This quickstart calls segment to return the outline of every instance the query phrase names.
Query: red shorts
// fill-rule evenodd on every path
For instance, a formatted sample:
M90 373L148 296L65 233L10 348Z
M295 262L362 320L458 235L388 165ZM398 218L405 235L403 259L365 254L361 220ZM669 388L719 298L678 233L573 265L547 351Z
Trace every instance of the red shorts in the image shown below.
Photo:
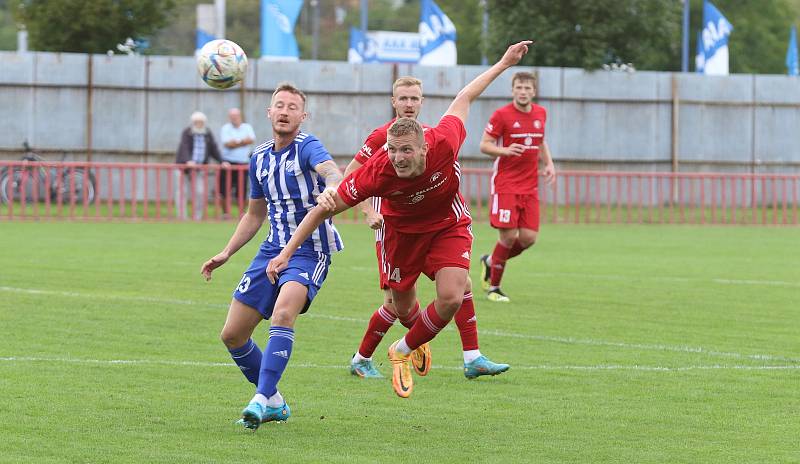
M413 288L420 274L424 273L429 279L434 280L436 272L445 267L455 267L470 270L470 256L473 237L470 223L466 222L449 228L429 233L413 234L407 234L395 231L390 227L385 227L382 255L384 256L381 279L383 285L384 279L389 288L400 291L406 291Z
M538 190L533 194L493 194L491 201L490 222L492 227L500 229L530 229L538 232L540 215L539 206Z

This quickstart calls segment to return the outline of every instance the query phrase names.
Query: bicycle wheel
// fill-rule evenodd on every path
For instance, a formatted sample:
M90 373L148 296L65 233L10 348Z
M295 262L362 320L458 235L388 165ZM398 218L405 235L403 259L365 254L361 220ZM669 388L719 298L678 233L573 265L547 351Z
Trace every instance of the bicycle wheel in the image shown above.
M66 203L74 201L77 205L83 203L85 194L87 204L91 204L95 201L96 193L96 179L91 171L86 171L82 168L76 168L73 170L65 169L62 175L61 183L57 187L61 189L62 197ZM70 190L74 184L74 191Z
M23 196L26 202L30 203L34 201L34 183L39 180L35 173L35 171L28 169L26 173L21 169L13 169L11 172L7 167L0 172L0 201L4 204L8 204L12 198L16 201L21 201ZM40 200L44 194L43 189L40 184L39 196Z

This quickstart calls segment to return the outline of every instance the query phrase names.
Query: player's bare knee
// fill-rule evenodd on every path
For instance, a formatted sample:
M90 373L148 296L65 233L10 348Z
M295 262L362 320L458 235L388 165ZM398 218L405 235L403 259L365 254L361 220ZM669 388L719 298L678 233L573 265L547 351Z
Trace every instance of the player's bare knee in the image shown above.
M454 294L450 295L440 295L437 299L438 307L443 314L452 317L456 313L462 304L463 300L463 294Z
M529 233L527 234L520 234L518 241L523 248L526 249L534 245L536 242L538 234L534 233Z
M246 343L249 338L249 334L244 334L238 331L234 330L225 325L220 333L220 339L227 348L232 349L237 348L242 346Z

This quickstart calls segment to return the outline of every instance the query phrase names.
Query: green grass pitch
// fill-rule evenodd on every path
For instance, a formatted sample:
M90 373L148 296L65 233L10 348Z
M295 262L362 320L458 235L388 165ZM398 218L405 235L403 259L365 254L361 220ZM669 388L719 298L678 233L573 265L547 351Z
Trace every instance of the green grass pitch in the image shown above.
M597 463L800 462L800 230L795 228L545 225L535 249L510 262L503 287L513 301L507 305L489 303L475 290L482 351L496 361L511 363L512 369L501 376L467 381L461 371L460 341L450 327L432 342L434 369L418 381L410 400L395 397L389 380L364 381L350 376L345 367L382 295L377 290L372 234L364 225L340 224L347 250L335 257L328 279L309 313L299 319L293 356L280 386L294 413L288 422L266 424L253 435L233 423L253 393L218 338L232 290L266 230L205 283L199 274L200 264L223 247L234 227L231 223L193 224L0 222L0 463L410 462L566 462ZM491 248L496 235L487 225L476 225L472 278L478 284L478 257ZM375 353L382 373L391 374L384 349L404 332L395 326ZM418 286L423 305L432 299L432 285L426 279ZM255 339L264 347L267 324L261 324Z

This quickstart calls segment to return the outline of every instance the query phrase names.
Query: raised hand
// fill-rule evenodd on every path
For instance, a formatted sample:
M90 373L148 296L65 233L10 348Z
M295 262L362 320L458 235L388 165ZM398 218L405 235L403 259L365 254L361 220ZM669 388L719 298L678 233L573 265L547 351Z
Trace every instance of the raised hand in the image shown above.
M528 51L528 46L534 43L530 40L524 40L508 47L500 62L508 67L516 65Z

